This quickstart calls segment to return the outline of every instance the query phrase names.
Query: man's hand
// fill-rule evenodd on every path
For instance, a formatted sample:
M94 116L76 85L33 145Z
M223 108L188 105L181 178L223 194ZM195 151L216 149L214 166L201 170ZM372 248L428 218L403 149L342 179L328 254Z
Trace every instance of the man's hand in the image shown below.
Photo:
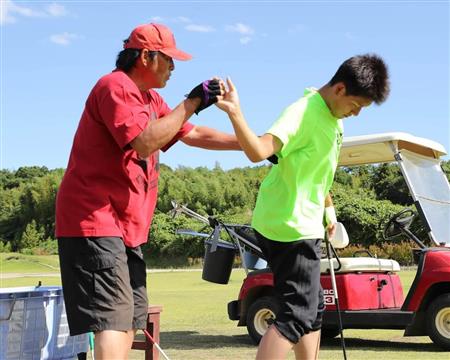
M201 100L200 104L195 111L196 114L210 106L218 101L218 96L221 96L224 92L224 85L219 79L215 78L210 80L207 80L198 85L194 88L191 91L186 97L190 99L194 98L198 98Z
M328 234L328 238L331 239L333 238L336 232L336 226L337 220L336 213L334 207L332 203L331 197L328 193L325 203L330 206L325 207L325 220L327 225L326 230Z
M336 233L336 223L329 223L331 224L327 225L326 230L328 235L328 239L333 239Z
M235 87L230 78L227 79L228 90L225 90L225 94L218 99L216 106L230 115L231 114L240 111L240 106L238 93Z

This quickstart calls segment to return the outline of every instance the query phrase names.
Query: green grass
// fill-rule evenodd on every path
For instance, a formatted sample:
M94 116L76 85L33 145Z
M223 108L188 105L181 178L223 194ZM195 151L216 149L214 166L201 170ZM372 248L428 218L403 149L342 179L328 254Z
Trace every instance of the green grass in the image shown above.
M28 255L17 253L0 253L0 273L52 273L59 272L59 260L58 255L41 255L43 256Z
M181 359L185 360L210 359L253 359L256 353L256 347L251 343L245 327L237 327L236 322L228 320L227 311L227 303L236 298L245 274L243 270L234 270L229 285L218 285L202 281L200 271L189 271L177 272L173 271L150 273L147 278L150 303L163 305L161 316L161 346L172 360ZM428 337L403 337L403 330L345 330L348 360L396 360L449 359L448 353L441 351L431 343ZM35 285L39 279L45 285L60 285L60 277L34 276L1 280L1 287L26 286ZM322 342L320 360L343 359L339 338ZM415 270L406 270L400 274L406 293L414 278ZM31 259L26 259L27 267L15 268L12 272L30 273L28 266L35 266ZM144 355L142 351L133 350L129 359L143 359ZM293 353L288 359L294 359Z

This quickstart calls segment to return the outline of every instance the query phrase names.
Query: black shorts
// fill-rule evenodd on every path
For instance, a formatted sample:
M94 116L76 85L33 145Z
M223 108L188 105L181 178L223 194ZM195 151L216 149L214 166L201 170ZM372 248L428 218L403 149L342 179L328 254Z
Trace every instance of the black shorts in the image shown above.
M133 329L141 329L146 328L148 304L146 286L146 267L140 247L127 248L120 237L81 237L77 238L59 238L58 243L61 274L64 298L70 333L71 335L108 330L127 331Z
M310 239L291 242L280 242L268 239L255 231L265 257L274 275L274 288L280 304L280 309L276 316L274 324L282 335L292 343L297 343L302 335L321 329L324 306L323 292L320 281L321 239Z

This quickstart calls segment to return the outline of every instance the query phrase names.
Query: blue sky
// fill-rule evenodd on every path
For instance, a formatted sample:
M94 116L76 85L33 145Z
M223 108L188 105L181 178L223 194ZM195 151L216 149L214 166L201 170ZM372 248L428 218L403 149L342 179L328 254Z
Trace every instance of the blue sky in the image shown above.
M320 87L328 81L342 62L353 55L374 52L383 57L390 68L392 92L386 103L363 110L358 118L345 119L345 136L400 131L436 140L450 150L449 1L269 1L264 2L202 1L60 1L54 2L1 0L1 151L0 168L15 170L21 166L39 165L54 168L66 166L74 134L88 94L98 78L112 70L123 41L135 26L152 21L166 24L173 30L179 47L193 55L194 59L187 62L176 62L176 68L166 88L159 91L171 107L175 106L192 87L206 78L231 76L239 91L244 112L251 127L260 135L266 131L284 108L302 95L305 87ZM225 169L252 165L241 152L215 152L190 148L180 142L161 157L161 161L174 168L180 165L213 167L217 162ZM192 118L193 123L232 132L228 117L213 107Z

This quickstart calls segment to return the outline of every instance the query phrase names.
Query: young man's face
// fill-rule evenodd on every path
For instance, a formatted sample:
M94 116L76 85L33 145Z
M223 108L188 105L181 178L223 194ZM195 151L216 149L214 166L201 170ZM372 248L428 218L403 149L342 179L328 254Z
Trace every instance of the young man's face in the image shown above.
M341 86L337 86L335 90L335 96L330 109L333 115L338 118L345 118L351 116L358 116L362 108L370 106L372 102L371 100L364 97L351 95L346 95L345 85L342 84Z
M338 118L345 118L351 116L358 116L362 108L370 106L372 101L363 97L355 96L348 96L344 95L344 96L340 98L336 101L335 106L332 110L333 115Z

